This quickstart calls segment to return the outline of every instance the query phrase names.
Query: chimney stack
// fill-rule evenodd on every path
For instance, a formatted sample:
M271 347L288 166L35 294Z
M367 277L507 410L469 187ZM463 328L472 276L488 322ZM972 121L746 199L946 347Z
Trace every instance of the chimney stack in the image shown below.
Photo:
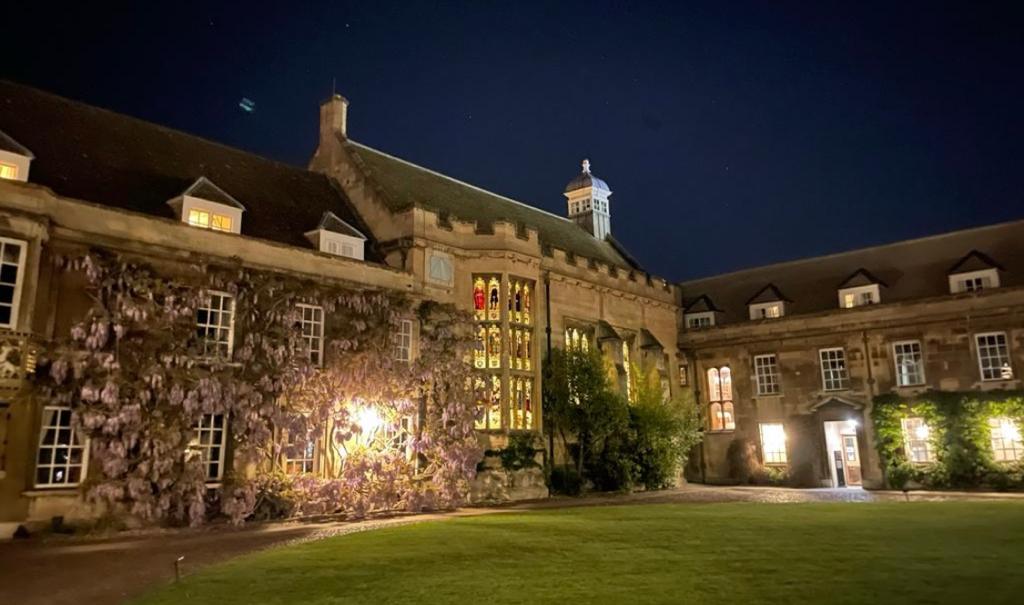
M334 137L339 135L343 138L347 138L347 117L348 101L339 94L334 93L330 98L321 104L320 111L320 140L322 145L329 137Z

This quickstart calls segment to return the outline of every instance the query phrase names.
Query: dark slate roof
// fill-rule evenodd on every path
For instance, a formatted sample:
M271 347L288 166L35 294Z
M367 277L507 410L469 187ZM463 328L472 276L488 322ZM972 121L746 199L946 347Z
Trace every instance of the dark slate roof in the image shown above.
M687 311L696 310L697 302L706 296L714 300L724 315L720 323L748 321L747 301L768 283L776 285L788 297L786 315L838 309L837 284L859 269L865 269L888 288L882 293L882 304L949 294L948 273L968 252L978 251L1005 269L1000 275L1001 287L1024 286L1024 220L1010 222L834 254L754 268L679 283L683 304Z
M322 218L318 226L319 229L362 239L367 239L363 233L338 217L334 214L330 212L326 212Z
M858 268L854 273L850 275L837 286L837 289L842 289L860 287L870 285L878 285L887 288L886 284L864 268Z
M304 234L317 226L323 214L329 210L364 233L371 234L339 187L324 175L262 157L175 130L74 101L22 85L0 79L0 128L36 153L29 181L49 187L57 194L94 203L172 219L177 217L167 203L203 176L246 207L241 229L243 235L311 249ZM383 261L372 242L366 248L366 260L373 262Z
M791 302L775 285L770 283L760 290L746 302L747 305L763 303L778 302Z
M452 218L475 223L484 230L501 220L537 229L541 243L575 254L624 268L639 268L618 252L615 246L605 240L599 240L570 220L457 180L379 151L349 139L344 141L347 149L361 164L368 177L383 189L386 202L393 211L400 211L416 205L431 209Z
M949 274L964 273L984 270L992 268L1004 270L997 262L987 255L977 250L972 250L958 261L948 272Z
M0 150L9 152L30 158L34 157L31 151L12 138L1 130L0 131Z
M714 312L721 312L721 310L717 307L709 296L705 295L700 295L687 302L684 308L684 312L689 313Z

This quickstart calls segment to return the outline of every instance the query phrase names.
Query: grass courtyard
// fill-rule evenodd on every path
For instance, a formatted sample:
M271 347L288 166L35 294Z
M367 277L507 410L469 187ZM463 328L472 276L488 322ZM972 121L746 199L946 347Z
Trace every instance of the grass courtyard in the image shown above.
M138 602L147 604L216 603L378 604L383 603L687 603L1020 603L1024 592L1024 502L937 502L933 503L738 504L677 504L597 507L471 517L395 527L258 552L206 569L177 585L160 588Z

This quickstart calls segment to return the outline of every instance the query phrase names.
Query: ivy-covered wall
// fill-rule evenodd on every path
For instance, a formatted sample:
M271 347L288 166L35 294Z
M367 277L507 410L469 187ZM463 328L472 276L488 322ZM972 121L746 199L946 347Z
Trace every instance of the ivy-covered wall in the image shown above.
M1024 390L977 392L948 392L932 391L910 398L888 393L875 397L872 415L878 452L882 461L888 486L897 489L912 487L967 489L975 488L1004 490L1024 488L1024 462L997 462L993 457L990 418L1007 418L1019 428L1024 426ZM929 428L927 436L934 460L926 463L911 462L906 449L902 418L921 417Z

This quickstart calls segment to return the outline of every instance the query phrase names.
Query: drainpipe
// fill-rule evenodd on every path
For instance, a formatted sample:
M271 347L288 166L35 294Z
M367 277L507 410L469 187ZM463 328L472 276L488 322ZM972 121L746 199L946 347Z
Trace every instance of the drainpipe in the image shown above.
M551 308L550 299L550 271L544 272L545 300L545 316L546 322L545 329L546 343L547 363L551 356L552 352ZM548 430L548 458L549 464L553 469L554 463L554 440L553 431Z
M687 377L692 381L692 390L694 394L694 405L698 406L699 413L703 408L700 399L700 375L697 371L696 362L696 356L692 350L686 350L685 354L687 361L688 370L691 375ZM704 438L706 435L702 434L699 452L700 457L699 464L701 483L707 484L706 475L706 442ZM701 428L702 433L704 432L703 422Z

